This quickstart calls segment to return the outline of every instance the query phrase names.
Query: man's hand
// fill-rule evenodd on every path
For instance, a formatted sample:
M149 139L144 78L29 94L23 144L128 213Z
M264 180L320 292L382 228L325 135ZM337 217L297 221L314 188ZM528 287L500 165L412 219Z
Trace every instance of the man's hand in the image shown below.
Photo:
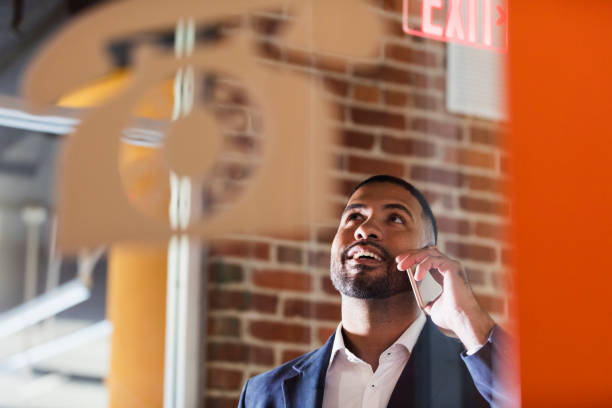
M416 265L414 278L418 281L422 280L429 271L434 279L442 286L442 293L438 298L426 305L425 312L431 316L433 322L444 331L452 331L462 342L467 350L473 350L485 344L491 330L495 324L487 312L482 309L476 300L468 283L466 275L459 262L448 257L435 247L431 247L412 251L396 256L397 268L410 274L412 266Z

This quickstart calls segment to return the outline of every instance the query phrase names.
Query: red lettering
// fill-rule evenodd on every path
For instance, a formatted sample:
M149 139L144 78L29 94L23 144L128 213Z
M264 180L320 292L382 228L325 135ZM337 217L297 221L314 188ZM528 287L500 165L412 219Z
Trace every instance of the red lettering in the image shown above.
M468 36L468 41L473 42L473 43L477 42L477 5L478 0L467 0L467 14Z
M448 17L446 27L445 36L448 38L455 38L460 40L464 40L465 36L463 26L463 20L461 12L462 4L462 0L450 0L449 5Z
M482 17L483 27L483 43L488 46L491 46L492 42L492 9L491 0L483 0L483 13Z
M431 35L442 36L443 32L443 28L433 23L433 8L442 9L442 0L423 0L422 5L422 32Z

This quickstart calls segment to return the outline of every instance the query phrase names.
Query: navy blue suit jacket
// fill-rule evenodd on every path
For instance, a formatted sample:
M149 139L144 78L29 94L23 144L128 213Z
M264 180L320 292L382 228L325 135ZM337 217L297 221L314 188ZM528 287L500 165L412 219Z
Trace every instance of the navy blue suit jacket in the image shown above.
M483 395L491 395L487 387L492 383L490 365L485 358L478 361L469 372L466 366L472 364L469 360L462 361L461 354L464 348L459 341L443 335L428 318L408 361L391 395L388 407L429 407L434 408L489 407L488 403L477 390L470 372L476 377ZM322 406L326 375L334 340L333 334L324 346L267 372L254 377L247 381L243 388L239 404L239 408L298 408L318 408ZM489 353L486 345L483 351Z

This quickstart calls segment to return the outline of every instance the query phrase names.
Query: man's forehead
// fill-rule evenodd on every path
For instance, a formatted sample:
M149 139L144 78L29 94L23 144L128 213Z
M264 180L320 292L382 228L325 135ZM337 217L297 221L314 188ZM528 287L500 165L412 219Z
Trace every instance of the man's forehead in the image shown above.
M353 204L362 204L374 207L392 203L400 203L406 205L410 210L416 214L421 214L422 209L418 201L408 190L401 186L392 183L384 182L367 184L361 187L352 195L347 203L347 206Z

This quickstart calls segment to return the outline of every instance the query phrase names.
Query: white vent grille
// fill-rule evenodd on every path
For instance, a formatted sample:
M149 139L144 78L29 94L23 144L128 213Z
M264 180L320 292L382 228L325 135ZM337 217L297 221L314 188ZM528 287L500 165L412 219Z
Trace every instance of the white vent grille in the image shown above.
M464 114L495 120L508 120L506 101L506 54L449 43L447 49L447 108L449 112Z

